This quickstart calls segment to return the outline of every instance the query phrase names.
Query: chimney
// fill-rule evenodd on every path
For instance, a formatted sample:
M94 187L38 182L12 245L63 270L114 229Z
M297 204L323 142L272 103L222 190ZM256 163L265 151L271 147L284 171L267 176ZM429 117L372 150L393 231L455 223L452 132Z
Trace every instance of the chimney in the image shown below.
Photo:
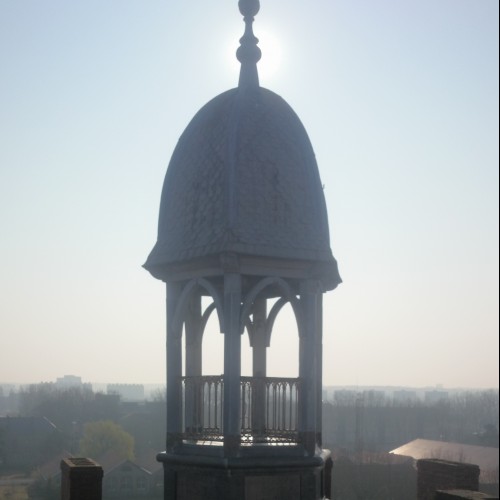
M66 458L61 461L61 500L102 500L102 483L103 471L101 466L92 460L87 458Z

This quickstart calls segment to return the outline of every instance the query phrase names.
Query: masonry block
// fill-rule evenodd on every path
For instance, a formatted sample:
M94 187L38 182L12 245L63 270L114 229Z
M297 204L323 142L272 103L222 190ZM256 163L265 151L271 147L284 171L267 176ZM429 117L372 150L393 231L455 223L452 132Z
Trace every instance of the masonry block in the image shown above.
M454 462L435 459L422 459L417 461L417 500L435 500L436 491L441 490L467 490L475 492L479 491L479 478L480 470L477 465Z
M101 466L92 460L87 458L69 458L61 460L61 500L102 500L102 485L103 471Z

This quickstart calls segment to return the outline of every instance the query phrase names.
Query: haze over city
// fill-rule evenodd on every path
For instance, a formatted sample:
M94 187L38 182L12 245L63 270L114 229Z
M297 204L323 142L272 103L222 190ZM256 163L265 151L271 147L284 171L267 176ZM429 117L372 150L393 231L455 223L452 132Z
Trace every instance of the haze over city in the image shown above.
M324 385L395 386L498 387L498 3L492 0L350 1L263 0L253 28L264 56L258 66L261 85L283 96L300 116L315 149L328 208L332 248L344 283L324 298ZM141 267L154 244L161 190L166 169L178 138L198 109L214 96L237 85L239 65L234 54L244 28L236 0L168 2L28 0L24 2L0 2L0 226L2 230L0 304L0 382L23 383L54 380L65 374L77 374L87 382L162 383L165 376L165 287ZM286 315L279 318L269 357L270 375L292 372L298 345L296 327ZM204 359L205 373L222 373L222 339L212 319L206 340L212 346ZM247 340L244 370L250 369Z

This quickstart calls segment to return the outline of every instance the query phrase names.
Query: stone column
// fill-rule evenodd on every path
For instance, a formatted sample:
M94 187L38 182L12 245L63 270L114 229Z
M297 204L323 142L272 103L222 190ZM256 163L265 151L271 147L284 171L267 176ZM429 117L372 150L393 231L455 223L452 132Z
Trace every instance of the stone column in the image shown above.
M186 432L195 434L201 432L203 428L203 387L199 378L202 374L202 326L201 295L195 293L189 302L185 320L186 350L186 364L185 373L187 378L184 389L185 393L185 422Z
M323 335L323 293L317 293L317 309L316 314L318 323L315 341L316 341L316 383L317 397L316 404L317 402L316 417L316 442L319 447L322 447L322 410L323 388L322 380L323 366L323 345L322 341Z
M254 304L253 311L253 336L252 340L253 356L253 377L265 377L267 370L267 349L266 326L266 318L267 314L266 307L266 299L257 299Z
M266 336L266 326L267 308L266 299L259 299L255 301L253 311L253 334L251 338L253 354L253 374L254 380L252 396L252 427L257 436L262 435L265 430L265 415L266 411L265 402L266 393L265 378L267 374L267 354L268 340Z
M167 344L166 348L167 352L166 356L167 380L167 451L173 451L179 434L182 430L182 423L181 419L182 409L182 391L181 387L182 367L182 322L179 326L174 324L174 318L177 308L182 287L179 283L167 283Z
M201 303L201 296L197 294L190 301L187 314L185 320L186 348L186 376L198 376L202 375L202 335L201 326L202 322Z
M321 325L318 315L319 308L318 304L319 296L317 282L312 280L307 280L301 284L301 297L300 302L302 315L301 319L300 332L299 375L301 383L300 391L299 426L299 432L306 452L310 456L314 455L316 447L317 406L318 362L317 357L318 353L317 340L319 329Z
M224 447L226 456L234 456L239 449L241 433L241 406L240 399L241 389L240 385L241 371L241 341L240 324L241 302L241 275L237 273L225 273L224 278L224 393L223 423Z

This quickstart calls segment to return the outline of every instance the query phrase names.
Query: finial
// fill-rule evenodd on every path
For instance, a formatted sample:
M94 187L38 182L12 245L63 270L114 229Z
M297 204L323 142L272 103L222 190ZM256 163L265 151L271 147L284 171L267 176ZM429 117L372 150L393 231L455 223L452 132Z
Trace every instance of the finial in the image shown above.
M255 16L258 12L260 8L260 4L259 0L239 0L238 4L240 12L244 16L245 28L244 36L240 40L240 46L237 50L236 55L241 64L239 83L239 88L248 87L259 88L259 81L257 69L257 63L261 57L261 51L257 45L259 40L253 35L252 24Z

